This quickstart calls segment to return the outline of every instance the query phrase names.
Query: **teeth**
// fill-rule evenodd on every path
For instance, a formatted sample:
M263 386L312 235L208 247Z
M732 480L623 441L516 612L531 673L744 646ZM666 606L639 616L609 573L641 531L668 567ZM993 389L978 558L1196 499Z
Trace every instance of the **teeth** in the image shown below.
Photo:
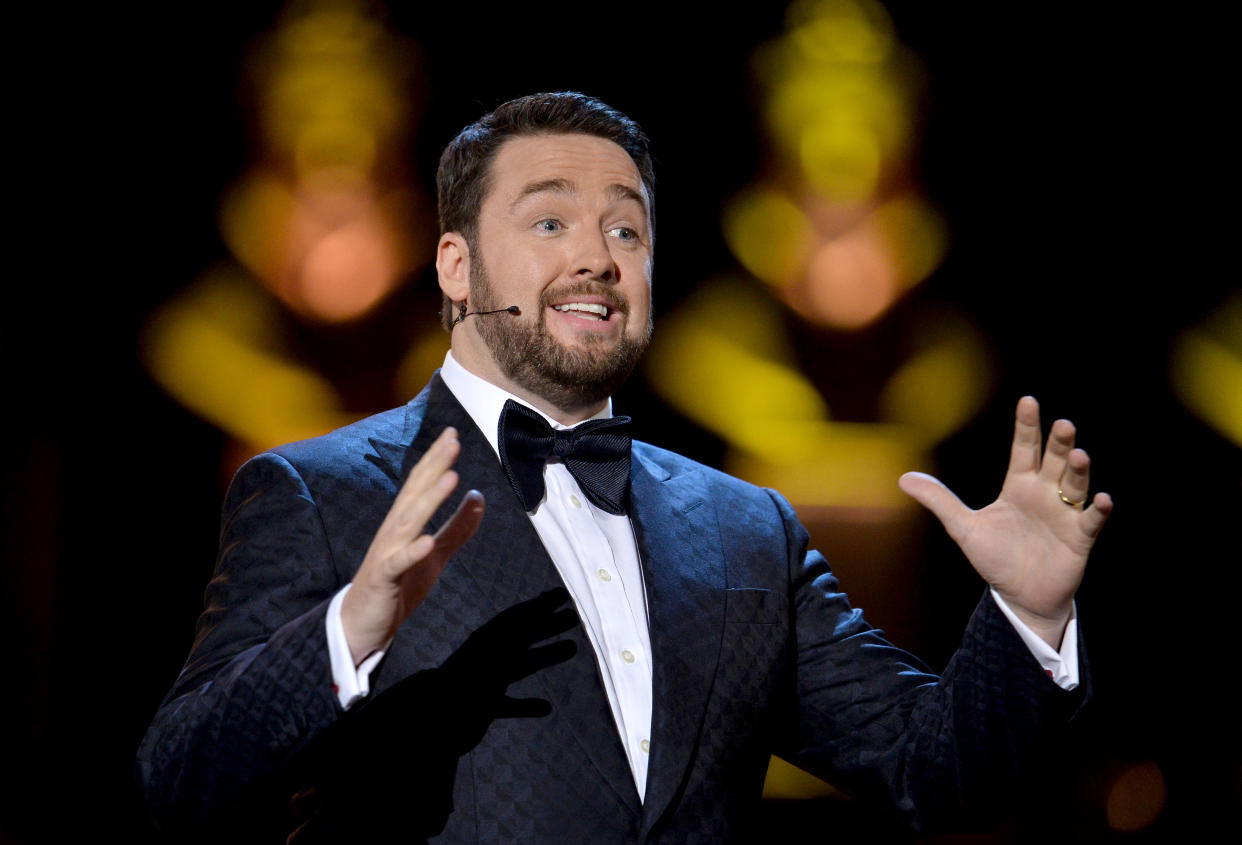
M576 303L567 303L554 306L554 309L563 312L575 311L596 314L602 319L607 319L608 315L608 308L602 304Z

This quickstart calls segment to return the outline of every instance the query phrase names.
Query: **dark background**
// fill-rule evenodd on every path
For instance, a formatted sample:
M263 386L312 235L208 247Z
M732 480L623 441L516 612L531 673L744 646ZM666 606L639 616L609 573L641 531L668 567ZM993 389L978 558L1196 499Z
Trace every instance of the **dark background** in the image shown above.
M1224 76L1230 43L1222 22L1185 3L1144 15L1028 7L943 7L889 2L900 37L922 57L928 75L918 176L952 227L952 252L915 304L951 303L980 327L993 347L1000 380L995 401L937 454L944 481L975 506L995 496L1016 397L1037 394L1046 417L1072 416L1094 461L1093 486L1112 492L1118 507L1098 546L1078 599L1097 692L1052 787L1027 802L992 841L1038 841L1053 824L1065 841L1216 841L1237 835L1241 738L1235 693L1242 451L1194 418L1174 398L1167 375L1170 344L1239 289L1233 255L1233 139L1222 133L1237 100ZM8 644L2 842L60 842L107 830L130 842L150 838L131 785L132 758L148 721L184 659L215 551L223 435L174 404L142 373L136 337L148 314L224 252L214 222L219 193L245 163L246 135L236 84L244 47L273 25L280 3L133 5L125 10L70 10L15 19L10 171L15 218L0 335L5 372L3 642ZM607 7L585 13L538 3L498 13L464 5L390 9L391 26L421 43L427 107L413 169L429 183L439 148L463 125L504 99L538 90L579 89L637 118L655 141L660 219L656 319L705 277L733 266L719 233L718 208L753 175L761 150L747 56L783 26L782 7L688 10L669 4ZM942 665L977 596L978 583L942 539L926 542L927 568L952 573L917 650ZM1107 830L1100 797L1117 771L1154 760L1168 789L1165 809L1153 826L1129 835ZM712 462L720 450L633 384L620 397L650 439Z

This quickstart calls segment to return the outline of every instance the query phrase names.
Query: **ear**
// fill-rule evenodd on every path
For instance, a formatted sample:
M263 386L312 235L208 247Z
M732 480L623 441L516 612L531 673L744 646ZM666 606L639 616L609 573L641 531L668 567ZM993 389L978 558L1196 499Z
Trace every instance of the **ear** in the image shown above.
M436 264L439 285L443 293L454 302L466 301L469 293L470 259L469 248L463 236L455 232L448 232L441 236L437 245Z

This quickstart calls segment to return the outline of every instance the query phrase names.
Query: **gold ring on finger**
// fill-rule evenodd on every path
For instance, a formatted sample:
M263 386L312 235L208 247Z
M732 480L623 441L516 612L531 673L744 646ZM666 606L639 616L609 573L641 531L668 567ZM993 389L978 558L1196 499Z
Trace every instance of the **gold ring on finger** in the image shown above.
M1062 489L1058 487L1058 495L1063 503L1069 506L1077 508L1083 506L1086 501L1085 496L1082 500L1074 501L1067 498Z

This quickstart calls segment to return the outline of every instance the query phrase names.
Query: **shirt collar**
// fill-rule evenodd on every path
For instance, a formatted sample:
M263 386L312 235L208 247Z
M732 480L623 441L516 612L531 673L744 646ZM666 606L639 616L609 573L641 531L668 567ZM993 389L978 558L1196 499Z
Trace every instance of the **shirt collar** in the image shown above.
M531 404L476 375L457 362L450 351L446 355L440 374L443 381L484 435L499 457L498 424L505 402L510 399L536 411L555 429L563 430L575 427L561 424ZM604 419L613 417L611 397L601 410L589 419Z

